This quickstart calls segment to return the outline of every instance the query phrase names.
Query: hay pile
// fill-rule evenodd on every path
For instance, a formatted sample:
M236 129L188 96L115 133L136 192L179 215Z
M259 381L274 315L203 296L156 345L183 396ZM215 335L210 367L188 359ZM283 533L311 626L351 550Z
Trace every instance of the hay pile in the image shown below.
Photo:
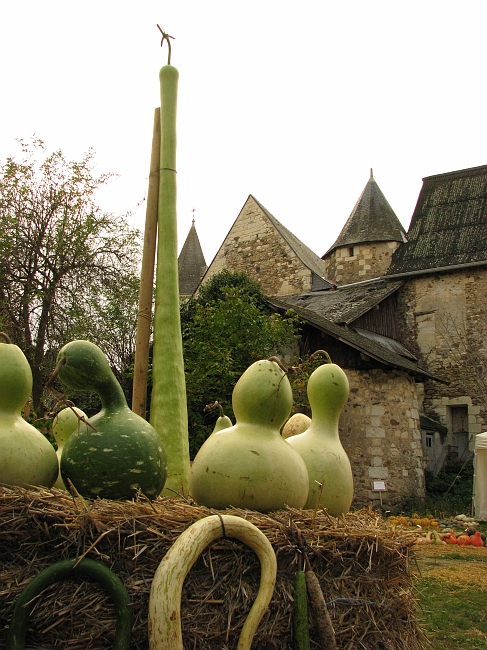
M413 532L392 527L371 510L363 510L338 519L330 517L324 512L290 510L264 515L253 511L233 510L226 512L244 517L260 528L273 545L278 561L277 584L271 604L254 637L253 648L268 650L293 648L292 627L293 585L295 573L303 556L303 544L312 569L319 579L335 630L337 646L341 649L369 649L420 650L426 643L417 622L417 604L413 594L410 567ZM126 586L133 604L132 649L147 649L147 613L151 580L161 559L180 533L197 520L212 513L206 508L193 505L183 499L160 498L155 502L84 501L61 491L0 487L0 647L5 647L6 629L11 616L11 606L27 583L44 568L62 559L84 556L103 562L115 572ZM197 650L236 648L240 630L259 586L260 570L258 559L250 549L241 543L223 539L216 542L202 554L184 583L182 602L184 648ZM114 636L114 609L101 587L89 582L65 581L45 590L35 606L27 639L28 647L79 650L111 648ZM316 631L311 621L311 649L319 648Z

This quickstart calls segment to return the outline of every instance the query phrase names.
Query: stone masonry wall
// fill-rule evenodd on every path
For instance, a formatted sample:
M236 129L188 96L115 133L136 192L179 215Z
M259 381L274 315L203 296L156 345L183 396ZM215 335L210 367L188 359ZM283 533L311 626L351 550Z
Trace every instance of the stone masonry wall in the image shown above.
M449 428L451 424L451 407L462 405L468 407L468 431L472 450L474 443L473 435L487 430L487 299L487 269L482 267L475 269L459 270L441 274L420 276L409 279L399 293L398 308L404 315L404 326L401 337L406 346L418 356L419 362L448 383L428 381L425 386L424 406L425 414L436 419ZM453 444L449 434L446 444Z
M383 505L399 504L406 496L421 498L425 495L424 476L424 462L419 419L421 389L407 373L397 370L385 371L377 369L366 372L347 369L346 373L350 383L350 395L341 415L339 427L341 441L349 457L354 477L354 495L353 508L366 506L372 502L376 504L380 502L380 494L372 491L374 481L386 481L387 491L382 494Z
M389 267L394 250L398 247L399 242L389 241L387 242L363 243L352 246L345 246L336 248L325 261L325 277L331 282L341 285L376 278L385 273ZM353 256L349 253L353 247Z
M311 272L299 259L276 230L257 203L250 196L206 273L204 281L226 268L231 270L244 272L260 282L265 294L276 296L308 291L311 287Z

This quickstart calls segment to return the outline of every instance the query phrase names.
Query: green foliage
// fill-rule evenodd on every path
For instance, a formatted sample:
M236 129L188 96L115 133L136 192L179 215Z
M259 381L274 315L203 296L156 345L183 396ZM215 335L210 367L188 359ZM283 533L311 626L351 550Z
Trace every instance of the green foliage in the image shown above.
M110 174L96 175L93 170L93 153L90 149L81 161L68 161L60 150L48 154L42 141L34 139L32 143L20 142L21 149L20 160L9 157L0 167L0 326L25 353L33 373L33 403L39 417L43 416L44 406L41 401L43 387L60 347L71 339L87 338L101 346L119 374L133 352L138 294L138 262L141 251L137 233L130 228L125 218L105 213L97 205L96 192L112 178Z
M242 273L223 271L201 288L197 297L190 300L181 307L181 320L188 404L188 419L190 442L190 452L193 457L201 445L211 432L216 419L219 415L218 411L204 412L205 405L219 401L226 414L234 421L231 400L232 391L241 374L255 361L277 354L281 355L294 346L297 336L298 322L294 315L281 316L268 311L259 285Z

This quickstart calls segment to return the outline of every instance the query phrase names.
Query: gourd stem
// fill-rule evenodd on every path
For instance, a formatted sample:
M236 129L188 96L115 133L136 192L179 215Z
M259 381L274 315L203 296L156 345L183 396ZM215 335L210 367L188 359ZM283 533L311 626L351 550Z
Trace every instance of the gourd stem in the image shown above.
M161 43L161 47L162 47L165 39L168 45L168 58L167 65L171 65L171 44L169 39L173 39L175 38L171 36L164 32L164 30L157 23L157 26L162 35Z
M4 342L8 344L10 344L12 343L10 337L4 332L0 332L0 336L4 338Z
M325 363L331 364L332 362L331 358L329 354L329 353L324 350L317 350L311 354L309 358L310 361L315 359L317 355L321 355L325 357Z

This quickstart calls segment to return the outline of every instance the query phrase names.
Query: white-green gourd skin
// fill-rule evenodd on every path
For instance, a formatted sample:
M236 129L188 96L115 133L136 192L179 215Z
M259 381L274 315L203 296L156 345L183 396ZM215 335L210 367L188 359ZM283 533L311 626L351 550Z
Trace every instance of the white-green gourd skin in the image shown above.
M81 425L80 417L88 419L85 413L80 409L76 407L66 407L57 413L53 420L52 427L52 433L57 444L56 454L59 462L61 457L64 446L69 437L75 430L79 430ZM57 489L65 490L66 489L60 473L53 487Z
M54 448L44 435L22 418L21 411L30 396L32 388L32 373L27 359L19 347L11 343L0 342L0 483L22 487L37 486L52 487L58 475L58 461Z
M337 364L327 363L318 367L311 375L308 381L307 392L312 414L311 426L304 432L286 440L301 455L307 467L309 478L309 495L304 509L313 509L317 507L320 494L320 487L319 483L323 483L320 503L333 516L340 516L349 510L353 497L353 476L349 459L340 441L338 427L340 414L348 398L349 392L349 384L346 374Z
M122 388L116 379L103 352L93 343L81 340L68 343L59 351L58 360L66 359L58 375L59 380L72 389L96 392L100 398L102 405L101 411L87 421L91 426L83 424L71 434L64 446L60 463L61 477L68 488L69 480L84 498L102 498L116 500L133 499L139 490L148 498L152 500L158 496L163 488L166 477L166 456L159 437L151 425L128 408Z
M157 263L156 272L156 293L154 313L154 334L150 422L159 435L167 455L167 477L165 495L174 497L174 491L186 494L188 490L190 467L187 404L180 316L177 247L177 221L176 200L177 196L176 171L176 122L178 71L170 64L160 69L161 123L160 184L159 189Z
M190 494L199 503L211 508L224 509L232 506L266 512L282 509L286 506L301 508L306 504L308 489L308 477L306 467L302 459L280 435L280 428L288 417L292 407L292 390L287 376L274 361L261 360L254 363L245 371L236 384L232 396L232 404L237 424L212 434L205 442L197 453L191 469Z

